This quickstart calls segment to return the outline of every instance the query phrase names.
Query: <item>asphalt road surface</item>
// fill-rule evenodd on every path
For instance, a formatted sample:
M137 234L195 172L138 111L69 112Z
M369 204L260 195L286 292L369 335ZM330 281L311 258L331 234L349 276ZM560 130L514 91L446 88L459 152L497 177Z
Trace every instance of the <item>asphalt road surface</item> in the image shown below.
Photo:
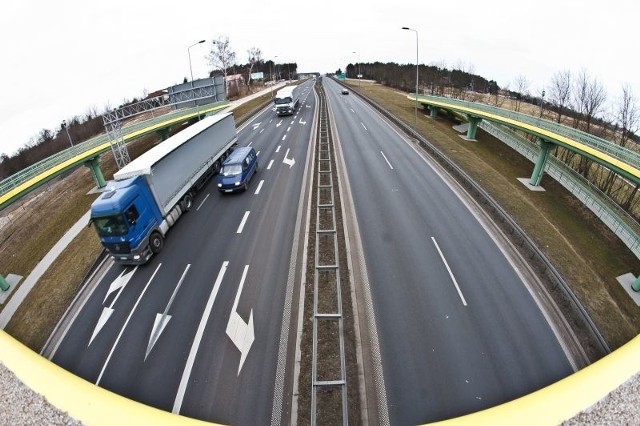
M315 107L313 81L304 82L300 108L295 116L278 117L270 106L239 132L239 146L252 145L258 153L259 169L246 193L220 195L213 179L196 196L193 209L182 217L168 233L163 251L144 265L136 268L114 265L108 269L76 317L52 358L55 363L100 386L137 401L189 417L229 424L267 424L271 422L282 323L286 292L296 226L302 219L297 217Z
M375 312L391 425L401 425L431 422L467 414L517 398L571 374L573 370L553 331L517 272L489 234L470 210L416 150L392 129L381 117L354 95L342 95L340 86L329 79L324 79L328 100L335 121L354 203Z

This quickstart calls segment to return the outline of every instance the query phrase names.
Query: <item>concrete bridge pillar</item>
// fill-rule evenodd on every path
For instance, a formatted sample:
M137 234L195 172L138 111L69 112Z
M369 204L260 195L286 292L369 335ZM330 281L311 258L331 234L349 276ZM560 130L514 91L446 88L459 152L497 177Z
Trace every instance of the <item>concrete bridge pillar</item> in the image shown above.
M534 167L532 175L530 179L530 185L535 186L539 186L544 173L544 169L548 156L550 148L552 144L541 138L538 138L537 144L540 146L540 151L539 156Z
M97 188L102 188L106 186L106 182L99 166L100 158L97 156L90 159L83 164L88 167L92 172Z
M475 140L477 131L478 124L480 123L482 119L480 117L476 117L468 114L469 126L467 133L467 139L470 140Z
M438 115L437 107L436 107L433 105L432 105L429 107L430 111L430 117L436 119Z

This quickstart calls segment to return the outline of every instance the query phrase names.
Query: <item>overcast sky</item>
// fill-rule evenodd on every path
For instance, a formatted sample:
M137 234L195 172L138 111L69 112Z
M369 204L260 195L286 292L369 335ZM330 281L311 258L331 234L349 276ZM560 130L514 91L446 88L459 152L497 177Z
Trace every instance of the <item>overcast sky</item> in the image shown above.
M111 0L107 2L22 0L0 2L0 153L12 154L43 129L58 130L63 119L84 115L92 106L102 113L106 105L115 106L128 99L182 82L189 74L188 46L202 39L209 42L191 48L194 79L206 77L210 68L205 58L212 40L223 35L228 36L239 63L247 63L247 50L253 46L261 49L264 59L279 62L297 62L299 71L333 72L351 62L380 62L415 63L415 33L401 30L404 25L419 31L419 61L428 64L463 65L484 77L515 88L514 79L521 74L530 81L530 91L537 93L548 84L554 72L567 69L575 74L583 69L607 88L610 106L619 98L622 84L629 83L636 97L640 99L640 78L638 53L640 2L633 0L586 1L568 0L509 1L431 0L279 2L247 0L233 1L133 1Z

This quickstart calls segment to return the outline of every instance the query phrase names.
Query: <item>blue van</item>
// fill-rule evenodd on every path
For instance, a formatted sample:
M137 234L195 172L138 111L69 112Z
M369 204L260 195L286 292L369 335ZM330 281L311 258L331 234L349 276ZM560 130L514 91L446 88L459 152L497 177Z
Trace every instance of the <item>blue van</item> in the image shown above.
M247 191L250 180L258 170L258 161L256 151L251 147L239 147L234 150L224 162L217 179L219 192L233 192L239 190Z

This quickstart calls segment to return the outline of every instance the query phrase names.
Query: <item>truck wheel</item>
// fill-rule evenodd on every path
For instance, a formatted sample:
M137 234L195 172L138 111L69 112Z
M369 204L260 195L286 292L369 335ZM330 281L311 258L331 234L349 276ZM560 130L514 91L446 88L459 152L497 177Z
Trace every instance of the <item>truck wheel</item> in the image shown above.
M193 203L193 199L191 195L189 194L188 194L183 197L182 204L184 212L188 212L192 207Z
M154 254L159 254L162 249L164 244L162 235L157 232L155 232L150 235L149 243L151 250Z

